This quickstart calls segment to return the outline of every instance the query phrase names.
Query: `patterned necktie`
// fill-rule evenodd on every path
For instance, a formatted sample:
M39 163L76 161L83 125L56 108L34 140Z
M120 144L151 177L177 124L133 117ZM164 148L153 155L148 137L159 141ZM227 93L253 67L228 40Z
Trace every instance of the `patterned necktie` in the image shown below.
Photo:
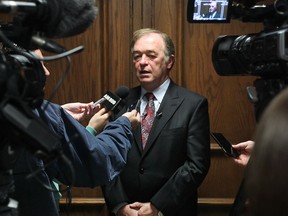
M142 136L142 141L143 149L144 149L153 123L155 111L155 107L154 103L155 95L154 97L153 93L146 93L146 95L145 95L148 101L148 102L143 113L142 120L142 126L141 130Z

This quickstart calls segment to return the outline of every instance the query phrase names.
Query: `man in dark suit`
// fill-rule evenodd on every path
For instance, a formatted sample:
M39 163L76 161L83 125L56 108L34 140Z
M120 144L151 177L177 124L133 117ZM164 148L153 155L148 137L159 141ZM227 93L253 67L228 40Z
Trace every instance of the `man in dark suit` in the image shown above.
M103 193L109 210L117 215L138 215L193 216L197 215L197 189L207 174L210 164L210 149L208 103L205 98L195 93L176 85L169 77L169 73L175 61L175 51L173 42L168 35L157 30L151 29L140 29L134 33L131 48L137 78L141 85L132 89L126 100L128 109L134 108L137 101L141 101L139 108L143 124L134 130L134 142L128 154L127 164L120 176L107 185L103 186ZM145 146L141 138L141 130L144 135L146 126L143 121L152 121L145 119L152 113L144 108L149 103L144 95L148 92L154 94L154 121Z

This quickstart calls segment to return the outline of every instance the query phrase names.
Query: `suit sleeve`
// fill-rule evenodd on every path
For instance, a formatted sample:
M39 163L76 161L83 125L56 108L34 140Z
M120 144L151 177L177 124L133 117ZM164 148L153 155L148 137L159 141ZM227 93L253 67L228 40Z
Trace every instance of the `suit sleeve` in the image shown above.
M106 204L111 211L116 215L117 211L123 206L129 204L130 202L126 194L121 181L121 178L118 176L106 185L102 186L102 189L103 195L105 199Z
M52 105L47 108L47 116L50 127L62 138L62 147L64 155L66 156L71 163L75 173L75 182L74 186L83 187L93 187L105 184L117 176L126 164L128 150L131 148L132 130L130 121L125 117L120 117L113 122L108 123L100 135L94 136L87 131L84 126L75 120L60 107L56 105ZM71 174L65 165L65 164L59 162L49 171L53 172L53 176L63 183L68 183L71 181L67 177Z
M208 110L208 102L204 97L197 105L191 116L187 130L188 130L187 143L187 158L184 164L180 167L151 199L151 202L160 210L165 214L169 215L173 215L173 212L177 212L178 208L186 198L192 194L197 193L197 189L204 179L209 170L210 164L210 130Z

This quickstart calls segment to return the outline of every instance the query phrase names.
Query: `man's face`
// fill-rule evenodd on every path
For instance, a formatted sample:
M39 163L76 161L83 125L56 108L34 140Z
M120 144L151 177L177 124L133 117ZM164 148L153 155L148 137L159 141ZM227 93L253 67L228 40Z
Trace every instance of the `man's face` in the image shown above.
M159 34L153 33L145 35L136 41L134 45L133 61L136 73L137 78L141 85L148 91L152 91L161 85L166 79L168 75L169 70L172 66L172 61L175 61L170 58L168 62L165 61L164 46L164 42L162 38Z
M215 11L217 6L216 2L211 2L209 9L209 13L210 11L211 13Z

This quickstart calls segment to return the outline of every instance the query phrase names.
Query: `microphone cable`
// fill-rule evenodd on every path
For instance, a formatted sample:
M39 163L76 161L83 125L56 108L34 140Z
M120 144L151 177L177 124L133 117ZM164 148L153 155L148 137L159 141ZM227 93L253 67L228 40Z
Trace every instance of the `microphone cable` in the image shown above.
M50 95L47 100L50 101L53 99L57 92L60 87L64 81L68 76L70 74L71 68L71 60L70 56L67 56L66 59L67 62L65 71L64 73L60 78L54 87ZM50 104L48 103L46 103L43 109L44 112L46 110L48 105Z
M80 46L74 48L58 54L52 56L40 58L41 57L33 57L34 60L43 61L53 61L58 60L64 58L73 54L76 54L81 52L84 50L84 46L80 45ZM31 57L32 56L28 55L14 43L7 38L4 33L0 30L0 38L3 43L8 47L17 53L26 57L29 59L31 59Z

